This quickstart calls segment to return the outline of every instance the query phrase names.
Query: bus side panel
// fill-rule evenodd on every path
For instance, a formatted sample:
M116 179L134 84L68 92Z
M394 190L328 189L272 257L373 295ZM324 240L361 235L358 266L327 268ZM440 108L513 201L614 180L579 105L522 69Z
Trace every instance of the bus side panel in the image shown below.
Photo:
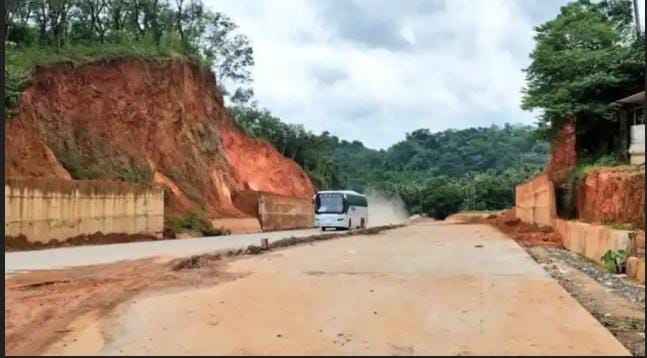
M359 222L361 228L361 223L362 219L364 220L364 224L367 228L368 226L368 222L367 207L361 207L360 213L360 217Z
M349 219L347 223L347 229L352 229L358 226L359 222L359 217L361 217L357 214L359 213L358 207L354 206L350 206L348 212L348 217ZM350 225L348 225L349 222Z
M356 228L360 228L362 220L363 218L367 227L368 225L368 212L366 207L356 206L350 206L347 215L347 219L345 222L345 226L350 229ZM350 218L350 227L349 224L349 220Z

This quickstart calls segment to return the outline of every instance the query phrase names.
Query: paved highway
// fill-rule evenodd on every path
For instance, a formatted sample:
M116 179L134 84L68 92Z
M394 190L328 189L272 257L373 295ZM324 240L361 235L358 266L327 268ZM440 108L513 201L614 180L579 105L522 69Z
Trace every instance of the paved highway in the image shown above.
M223 250L245 248L250 244L260 245L260 238L266 238L271 242L281 239L292 237L303 237L323 233L319 230L315 229L276 232L209 237L186 239L152 241L117 244L68 247L42 250L26 251L5 253L5 276L22 271L53 269L59 269L80 266L102 264L153 257L167 257L186 256ZM333 234L332 230L324 233Z

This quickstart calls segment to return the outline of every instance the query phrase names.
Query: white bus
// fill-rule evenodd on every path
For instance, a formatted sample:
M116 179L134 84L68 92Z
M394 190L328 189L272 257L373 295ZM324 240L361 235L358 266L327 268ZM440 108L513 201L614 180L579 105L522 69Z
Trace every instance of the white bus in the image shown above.
M320 191L314 196L315 214L315 226L324 230L328 228L343 228L347 229L360 228L366 228L368 224L368 215L367 200L365 196L353 191Z

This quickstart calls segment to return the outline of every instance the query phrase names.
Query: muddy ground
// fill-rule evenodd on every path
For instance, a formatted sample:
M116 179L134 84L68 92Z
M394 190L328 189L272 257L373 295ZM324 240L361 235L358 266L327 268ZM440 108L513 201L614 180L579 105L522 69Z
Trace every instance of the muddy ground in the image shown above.
M86 245L100 245L131 242L154 241L161 239L153 235L141 234L125 234L115 233L105 234L98 232L90 235L81 235L63 240L53 239L47 242L30 241L23 235L15 236L5 236L5 252L9 252L33 250L40 250L52 248ZM167 239L176 237L165 237Z
M148 294L161 290L203 287L238 278L241 276L228 274L225 269L228 263L244 255L253 255L264 251L259 247L251 245L245 250L241 250L195 256L167 261L148 259L121 262L112 264L89 266L65 270L37 271L13 276L5 280L5 352L9 355L29 355L41 353L44 348L68 332L67 327L75 318L91 312L98 312L100 316L110 311L119 304L137 295ZM268 250L295 245L359 234L369 235L378 233L397 226L385 226L330 235L318 235L300 238L290 238L273 242L269 245Z
M492 226L498 229L525 247L541 246L558 247L563 247L560 235L550 227L545 226L533 225L521 222L515 215L515 208L507 211L480 215L474 215L464 218L464 222L487 224Z

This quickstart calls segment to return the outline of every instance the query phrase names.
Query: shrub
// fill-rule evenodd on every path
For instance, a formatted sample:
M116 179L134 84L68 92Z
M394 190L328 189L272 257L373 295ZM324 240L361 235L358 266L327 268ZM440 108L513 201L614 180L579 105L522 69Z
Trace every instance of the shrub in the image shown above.
M448 216L459 211L463 203L463 191L460 185L444 177L436 177L426 183L423 193L422 211L427 215L437 219L442 220Z
M618 274L624 272L625 254L625 250L620 250L616 251L608 250L601 258L605 265L605 266L610 273Z
M176 220L172 225L172 229L177 232L198 232L204 236L217 236L229 234L226 230L222 229L218 229L214 228L212 224L209 220L205 218L203 214L196 212L192 212L180 220Z

